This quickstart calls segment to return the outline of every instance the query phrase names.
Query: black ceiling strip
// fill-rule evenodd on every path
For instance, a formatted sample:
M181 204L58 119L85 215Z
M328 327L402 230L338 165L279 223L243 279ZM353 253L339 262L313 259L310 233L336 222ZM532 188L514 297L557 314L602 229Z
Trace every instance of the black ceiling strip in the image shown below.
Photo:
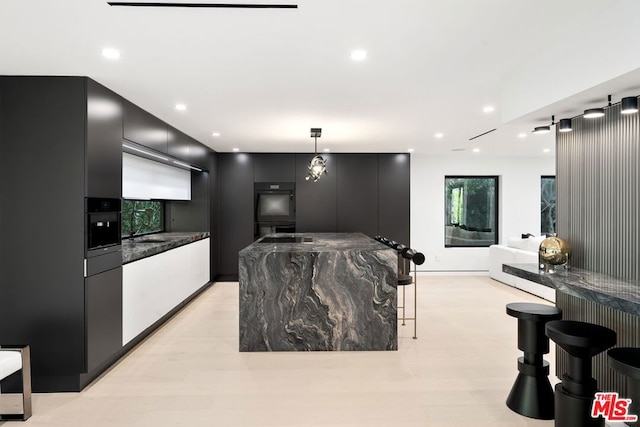
M106 2L111 6L147 7L179 7L202 8L250 8L265 9L272 8L276 9L293 8L297 8L298 6L294 4L240 4L218 3L163 3L155 2L151 3L145 2Z
M475 136L469 139L469 141L470 141L485 135L494 131L498 129L495 128L493 129L488 131L481 134Z

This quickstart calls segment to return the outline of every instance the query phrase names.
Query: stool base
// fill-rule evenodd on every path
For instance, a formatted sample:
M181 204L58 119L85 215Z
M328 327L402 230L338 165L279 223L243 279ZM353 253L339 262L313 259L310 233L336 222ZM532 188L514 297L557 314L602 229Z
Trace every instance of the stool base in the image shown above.
M506 405L513 411L519 414L535 419L550 420L554 418L554 396L553 391L547 376L530 376L519 373L517 378L506 400Z
M594 396L588 397L582 397L570 394L563 389L562 383L558 383L555 388L555 427L605 427L604 419L601 417L595 419L591 417L591 410Z

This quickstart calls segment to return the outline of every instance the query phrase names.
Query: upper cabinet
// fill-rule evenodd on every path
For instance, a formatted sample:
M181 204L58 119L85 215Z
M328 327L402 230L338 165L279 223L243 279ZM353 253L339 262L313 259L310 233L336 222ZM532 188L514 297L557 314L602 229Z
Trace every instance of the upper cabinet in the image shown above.
M170 126L168 128L168 154L182 160L187 163L194 166L205 169L208 169L207 160L209 149L194 139L180 131Z
M160 152L168 154L168 125L156 117L130 102L125 100L124 101L123 134L123 138Z
M123 123L122 98L110 90L90 79L86 79L87 83L87 120L86 125L87 135L85 161L86 165L86 196L93 197L120 198L122 185L122 135Z

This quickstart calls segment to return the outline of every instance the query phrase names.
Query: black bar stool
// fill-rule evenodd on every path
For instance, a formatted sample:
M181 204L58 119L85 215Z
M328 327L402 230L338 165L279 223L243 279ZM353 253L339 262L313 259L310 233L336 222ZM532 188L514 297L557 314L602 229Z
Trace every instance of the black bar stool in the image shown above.
M531 418L548 420L554 418L554 395L549 379L549 363L543 359L543 355L549 352L549 340L545 334L545 324L550 321L561 319L562 311L554 306L532 303L511 303L506 306L506 314L518 319L518 348L524 352L524 356L518 358L518 376L507 398L506 403L509 408L515 412Z
M640 416L640 348L621 347L608 350L608 358L609 366L626 377L627 381L627 396L619 396L622 398L630 398L632 401L628 409L629 414ZM635 423L626 423L630 425L640 425L640 421Z
M608 328L602 326L584 322L564 320L556 320L546 323L546 335L560 347L566 351L569 356L568 363L568 372L562 374L562 382L557 384L555 388L555 427L604 427L604 418L591 418L591 410L598 382L592 377L592 357L615 345L616 341L616 332Z

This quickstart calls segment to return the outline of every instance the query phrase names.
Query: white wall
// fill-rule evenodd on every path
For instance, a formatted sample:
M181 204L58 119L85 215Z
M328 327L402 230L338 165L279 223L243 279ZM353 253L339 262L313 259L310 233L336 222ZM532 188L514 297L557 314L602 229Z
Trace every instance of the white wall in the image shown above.
M499 175L499 237L500 243L506 242L510 236L519 236L523 233L540 234L540 179L542 175L555 175L555 160L554 156L542 157L499 157L487 158L479 156L467 157L431 157L427 155L411 154L411 246L426 255L426 262L418 269L422 271L473 271L489 269L488 248L444 248L444 175Z

